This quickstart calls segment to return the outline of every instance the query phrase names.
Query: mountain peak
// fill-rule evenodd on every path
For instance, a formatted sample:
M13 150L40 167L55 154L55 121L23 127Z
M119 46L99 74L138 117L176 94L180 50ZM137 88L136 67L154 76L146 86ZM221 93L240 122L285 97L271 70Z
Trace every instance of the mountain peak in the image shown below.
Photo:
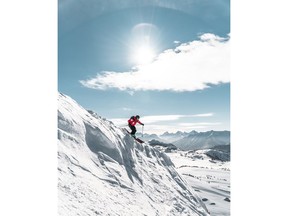
M59 93L58 118L58 177L59 215L93 215L97 214L102 215L154 215L158 214L163 215L200 215L204 216L209 215L207 209L202 201L191 187L185 182L182 179L175 169L171 159L164 153L152 147L145 143L141 144L137 143L133 138L122 129L115 126L112 122L108 121L92 112L86 110L79 105L71 98ZM107 208L107 206L113 206L113 208Z

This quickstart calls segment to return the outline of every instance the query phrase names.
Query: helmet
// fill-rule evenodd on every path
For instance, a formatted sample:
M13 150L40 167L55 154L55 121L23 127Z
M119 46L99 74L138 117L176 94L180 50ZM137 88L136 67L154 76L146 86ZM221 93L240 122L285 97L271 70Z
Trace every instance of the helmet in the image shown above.
M141 117L138 115L136 115L136 118L139 119Z

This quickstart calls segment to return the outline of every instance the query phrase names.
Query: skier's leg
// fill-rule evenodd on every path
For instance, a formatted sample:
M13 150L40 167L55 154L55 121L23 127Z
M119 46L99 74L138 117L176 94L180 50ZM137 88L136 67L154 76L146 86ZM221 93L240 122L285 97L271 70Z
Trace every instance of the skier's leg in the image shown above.
M132 130L131 135L135 137L136 129L136 127L134 126L130 126L131 130Z
M129 124L128 125L131 130L130 134L131 134L133 130L133 126Z

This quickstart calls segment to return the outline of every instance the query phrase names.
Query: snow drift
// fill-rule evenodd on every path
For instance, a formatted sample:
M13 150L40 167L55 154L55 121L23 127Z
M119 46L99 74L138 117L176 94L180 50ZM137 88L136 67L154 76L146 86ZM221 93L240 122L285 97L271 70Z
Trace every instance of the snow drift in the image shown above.
M90 215L147 215L151 216L156 215L209 215L207 209L192 187L187 184L176 171L173 164L167 155L152 147L147 144L139 144L123 130L117 127L111 122L104 119L92 112L89 112L77 104L74 100L69 97L59 93L58 102L58 179L58 209L59 215L79 215L83 216Z

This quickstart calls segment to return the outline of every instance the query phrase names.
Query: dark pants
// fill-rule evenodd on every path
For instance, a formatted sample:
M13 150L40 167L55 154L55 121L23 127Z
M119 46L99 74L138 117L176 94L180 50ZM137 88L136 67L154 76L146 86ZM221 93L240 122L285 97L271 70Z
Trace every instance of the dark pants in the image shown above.
M132 130L130 134L133 136L135 136L136 131L136 127L129 124L130 125L128 125L131 130Z

